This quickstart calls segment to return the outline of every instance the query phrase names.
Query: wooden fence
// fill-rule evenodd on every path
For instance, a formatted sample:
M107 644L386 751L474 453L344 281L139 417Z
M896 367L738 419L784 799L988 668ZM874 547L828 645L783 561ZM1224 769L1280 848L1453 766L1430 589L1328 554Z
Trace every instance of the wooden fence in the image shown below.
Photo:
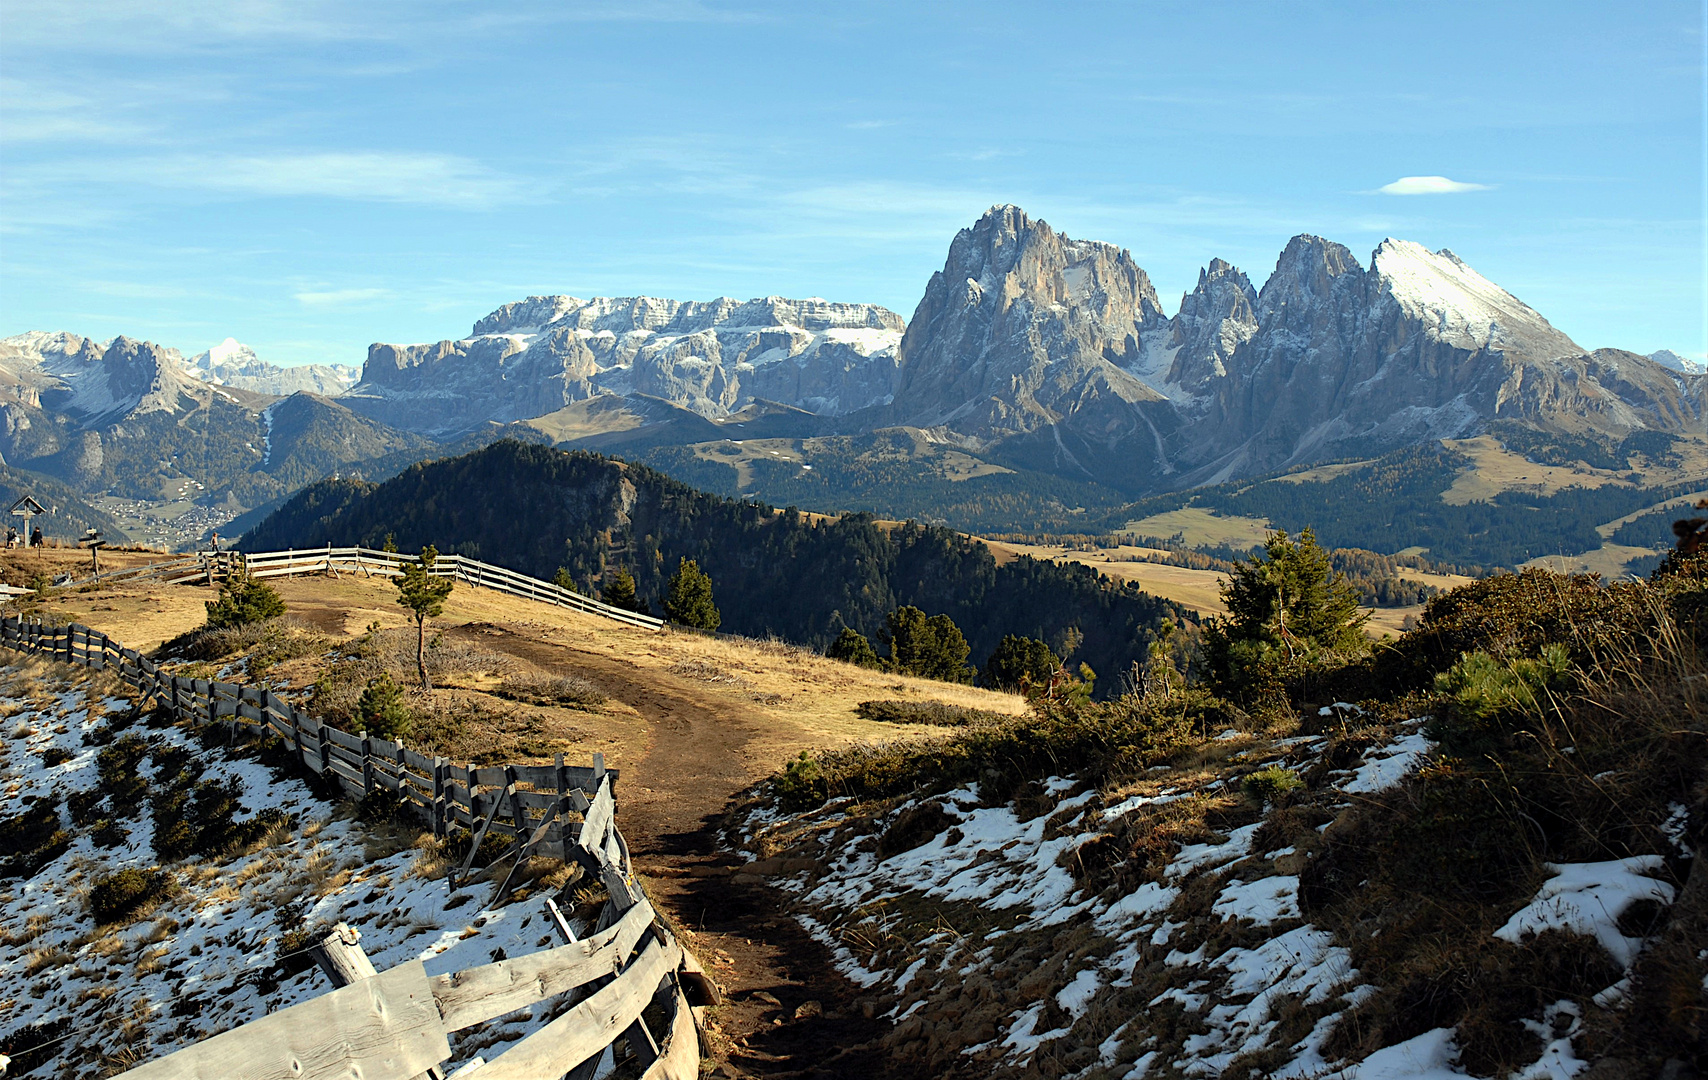
M400 1080L437 1075L436 1066L450 1057L448 1034L570 992L573 1007L493 1060L457 1073L471 1080L568 1076L586 1080L607 1048L621 1038L639 1060L645 1080L688 1080L698 1075L699 1051L694 1005L707 1003L707 983L693 959L658 921L633 876L627 844L616 826L613 786L618 776L596 755L590 767L509 765L483 768L426 757L390 740L351 735L320 722L263 689L173 675L98 631L76 624L54 627L9 616L0 620L0 646L114 674L187 720L276 735L308 769L336 779L353 797L391 791L431 823L436 836L458 826L471 831L469 852L451 880L466 874L488 833L511 837L512 871L535 853L575 861L600 880L609 894L594 937L524 957L429 978L418 961L404 964L222 1034L122 1074L133 1080L270 1080L274 1078ZM665 1034L657 1039L641 1014L651 1009ZM495 892L494 903L508 892L508 876Z
M416 561L416 556L356 547L331 547L258 553L206 552L153 565L109 572L67 583L72 586L95 582L111 582L157 578L168 584L203 581L210 584L240 569L257 578L322 572L336 574L344 572L386 576L401 576L403 565ZM656 630L664 626L661 619L619 608L552 583L464 556L449 554L438 557L429 573L554 606L566 607L640 628Z

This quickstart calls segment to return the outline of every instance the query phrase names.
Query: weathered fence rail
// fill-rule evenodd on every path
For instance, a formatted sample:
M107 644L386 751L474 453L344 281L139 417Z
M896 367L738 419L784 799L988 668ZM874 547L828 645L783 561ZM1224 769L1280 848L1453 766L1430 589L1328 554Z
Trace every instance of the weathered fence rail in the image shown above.
M468 853L452 880L466 873L488 834L509 836L514 869L535 853L574 861L602 881L608 896L593 937L546 951L430 978L418 961L400 965L122 1073L128 1080L327 1080L361 1075L366 1080L413 1080L450 1058L449 1034L566 993L570 1008L493 1060L457 1070L465 1080L548 1077L590 1078L605 1050L621 1039L638 1061L644 1080L692 1080L699 1072L699 1038L694 1006L707 1003L699 966L659 921L635 880L626 842L616 827L613 787L618 775L596 754L591 769L557 764L479 767L421 755L398 742L350 734L318 721L264 689L174 675L99 631L76 624L57 627L9 616L0 620L0 647L115 674L183 719L274 733L307 768L338 781L352 796L393 791L430 821L437 836L459 826L472 832ZM642 1016L650 1009L664 1032L659 1039ZM507 893L507 877L494 897Z
M205 553L172 562L99 575L102 582L121 580L121 576L137 579L154 576L169 584L206 580L210 583L238 569L256 578L323 572L346 572L386 576L400 576L403 566L416 560L415 556L358 547L328 548L252 553L233 552ZM430 573L527 599L584 612L640 628L657 630L663 626L662 619L622 609L549 582L462 555L439 555ZM70 583L74 585L96 580L89 578Z

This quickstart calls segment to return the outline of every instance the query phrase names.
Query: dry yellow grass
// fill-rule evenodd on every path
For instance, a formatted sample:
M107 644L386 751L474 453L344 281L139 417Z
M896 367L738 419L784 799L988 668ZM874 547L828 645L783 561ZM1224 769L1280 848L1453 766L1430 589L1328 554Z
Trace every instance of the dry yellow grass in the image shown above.
M1492 435L1463 440L1444 440L1444 444L1469 456L1473 462L1472 467L1460 475L1442 497L1442 501L1451 505L1461 505L1476 501L1486 501L1503 491L1518 490L1549 496L1569 487L1598 487L1611 483L1624 483L1625 473L1591 468L1587 466L1557 466L1533 463L1523 456L1504 449Z
M1626 574L1626 566L1633 560L1650 557L1656 553L1651 549L1610 544L1603 544L1600 548L1573 556L1545 556L1530 560L1522 565L1526 568L1536 566L1558 573L1599 573L1607 580L1614 580Z
M1224 517L1197 507L1187 507L1128 522L1121 531L1138 535L1166 538L1179 534L1188 546L1209 546L1225 544L1238 548L1252 547L1263 542L1274 529L1266 519L1233 516Z
M1279 482L1294 483L1324 482L1353 471L1365 468L1374 463L1374 459L1362 461L1327 465L1282 476L1275 479Z
M461 584L429 631L471 636L485 648L519 657L552 674L582 675L601 685L612 698L594 712L528 706L529 714L561 715L582 737L560 740L552 748L580 761L599 751L615 769L638 763L655 741L645 701L624 687L628 684L653 687L662 695L681 694L706 703L750 730L740 756L755 780L801 750L940 733L940 729L863 720L853 713L858 702L877 699L936 701L1016 715L1025 709L1020 696L857 668L793 646L677 631L654 632ZM136 647L148 648L202 624L213 589L193 585L144 587L140 585L69 594L55 602L56 611ZM346 573L339 577L308 576L271 579L293 615L334 638L353 639L375 622L385 629L409 625L388 579ZM316 661L306 659L279 664L271 673L299 683ZM530 643L564 647L533 656ZM533 755L517 753L509 760L524 760Z

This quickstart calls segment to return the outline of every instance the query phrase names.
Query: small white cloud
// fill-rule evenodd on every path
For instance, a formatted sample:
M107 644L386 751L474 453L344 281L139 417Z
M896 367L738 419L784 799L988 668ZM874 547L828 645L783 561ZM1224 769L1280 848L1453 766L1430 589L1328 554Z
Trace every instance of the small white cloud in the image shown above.
M390 290L379 288L350 288L346 289L316 291L306 290L299 291L294 294L295 299L303 305L327 307L349 305L385 298L391 295Z
M862 120L844 124L844 128L850 130L866 130L877 129L892 126L893 121L881 120Z
M1488 185L1455 181L1442 176L1407 176L1378 188L1381 193L1393 195L1424 195L1457 193L1490 189Z

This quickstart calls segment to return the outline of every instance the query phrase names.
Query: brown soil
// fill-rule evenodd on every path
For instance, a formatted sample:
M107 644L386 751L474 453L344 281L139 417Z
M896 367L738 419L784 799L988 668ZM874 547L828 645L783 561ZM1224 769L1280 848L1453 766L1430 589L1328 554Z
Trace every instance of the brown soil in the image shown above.
M726 1002L709 1013L708 1038L718 1076L859 1078L870 1080L907 1074L885 1059L877 1043L889 1025L864 1016L859 989L833 968L828 951L778 910L777 896L768 886L732 881L739 862L716 845L720 819L734 796L757 781L742 750L766 719L691 681L572 645L544 642L503 625L486 624L447 631L485 649L499 651L549 671L571 671L596 680L615 697L639 711L649 724L649 747L637 765L621 772L618 817L649 896L676 926L721 987Z

